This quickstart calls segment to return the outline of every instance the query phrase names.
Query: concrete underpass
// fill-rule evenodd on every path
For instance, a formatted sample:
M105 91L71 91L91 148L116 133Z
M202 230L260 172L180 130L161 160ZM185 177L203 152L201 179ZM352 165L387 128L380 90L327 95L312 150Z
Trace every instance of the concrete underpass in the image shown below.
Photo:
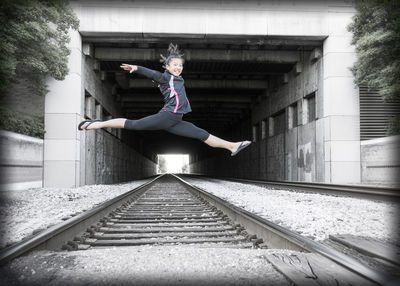
M137 64L162 72L159 53L164 54L170 42L177 43L184 52L186 60L183 73L186 89L193 111L184 118L214 135L232 141L253 140L254 144L250 148L234 158L225 150L211 148L199 141L176 136L163 131L130 131L108 130L115 136L151 161L157 162L157 154L176 153L190 155L191 172L221 176L233 176L246 178L297 179L297 175L285 168L285 143L284 126L279 126L279 119L275 119L275 126L267 126L268 119L273 120L275 113L285 112L286 106L282 106L282 99L272 97L286 97L277 93L281 89L293 87L290 93L297 94L299 98L285 99L296 102L305 92L312 93L312 87L317 87L321 71L320 59L323 38L319 37L300 39L285 37L264 40L257 37L234 37L226 35L211 39L182 38L177 35L149 39L143 38L140 43L127 43L124 37L83 37L84 46L88 51L88 74L94 58L99 66L102 79L101 85L111 87L111 93L104 95L104 101L112 102L115 112L125 118L138 119L158 112L163 105L161 94L153 82L138 75L128 73L120 68L121 63ZM102 114L96 114L96 100L86 89L86 117L107 119L108 110L97 101L97 109L101 109ZM315 126L310 126L309 136L314 137L312 156L315 156ZM304 75L298 83L300 90L294 91L296 78L305 67ZM88 153L86 164L86 170L93 169L93 159ZM290 138L288 149L293 149L298 145L297 138ZM87 132L86 137L91 142L93 136L92 132ZM293 125L292 134L298 128L298 119ZM308 91L304 91L305 80L309 86ZM296 114L292 114L294 120L300 117ZM297 170L297 161L291 162ZM304 125L312 124L313 118Z
M349 69L355 59L354 47L350 45L351 35L346 28L354 12L354 7L345 1L321 2L310 3L306 1L248 2L233 1L228 4L206 1L199 3L172 3L167 7L161 2L120 1L111 4L106 1L71 1L71 5L81 21L79 31L71 31L70 73L64 81L48 80L50 93L45 98L44 186L75 186L97 183L114 183L146 177L156 173L157 154L189 154L191 173L242 178L340 183L360 183L362 178L360 130L359 90ZM136 119L156 113L164 104L159 90L150 80L120 69L120 63L136 64L163 72L159 54L165 54L170 42L176 43L183 50L186 61L182 75L193 111L184 118L214 135L232 141L253 140L253 145L232 159L227 150L210 148L202 142L177 136L161 131L146 131L138 132L114 129L80 132L75 127L85 118L106 120L121 117Z

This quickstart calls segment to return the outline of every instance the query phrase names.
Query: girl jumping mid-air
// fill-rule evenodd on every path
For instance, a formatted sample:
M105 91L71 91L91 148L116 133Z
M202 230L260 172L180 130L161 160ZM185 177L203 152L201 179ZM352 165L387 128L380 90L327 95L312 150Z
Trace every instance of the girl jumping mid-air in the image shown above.
M251 141L231 142L219 138L210 134L206 131L189 122L182 120L184 114L191 112L190 104L187 98L184 86L184 79L180 76L182 72L184 60L177 46L170 44L168 50L169 54L167 58L161 55L163 64L166 72L162 73L144 67L135 65L123 64L119 67L127 71L136 72L158 83L160 90L164 97L165 104L161 110L156 114L145 117L138 120L133 120L122 118L112 119L107 121L93 120L86 120L81 122L78 127L79 131L105 128L122 128L132 130L165 130L174 134L200 140L212 147L228 149L233 157L242 150L250 145Z

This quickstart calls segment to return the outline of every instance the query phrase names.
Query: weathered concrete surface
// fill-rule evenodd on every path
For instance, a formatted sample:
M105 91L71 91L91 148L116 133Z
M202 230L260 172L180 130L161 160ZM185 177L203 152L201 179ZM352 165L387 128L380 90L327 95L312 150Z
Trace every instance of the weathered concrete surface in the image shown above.
M295 63L300 61L300 52L296 51L269 51L247 50L228 50L206 49L208 50L200 49L185 49L185 60L190 61L190 60L205 61L253 61L269 63ZM159 50L147 48L145 49L117 48L96 48L95 57L100 60L139 61L152 60L160 54L165 53L165 50Z
M298 127L298 136L297 149L298 153L297 157L298 161L297 163L298 171L298 180L301 181L311 182L315 181L315 159L316 155L315 138L315 121L306 124Z
M0 130L0 190L20 190L35 187L42 187L43 165L43 141L44 140L7 131Z
M86 184L106 184L127 181L151 176L156 173L156 163L140 154L131 147L119 140L111 134L102 130L97 130L95 131L89 131L85 133L86 141L85 159L86 165L86 171L85 176Z
M267 148L268 152L267 161L267 178L271 180L279 180L283 179L285 175L284 162L285 155L284 154L284 141L285 139L284 134L280 134L269 138L267 142Z
M132 146L127 145L120 130L107 128L106 130L101 130L81 132L81 156L80 160L83 167L81 170L81 184L104 184L121 182L150 176L156 174L156 163L152 161L135 151ZM109 83L102 80L102 75L95 70L97 60L89 56L85 56L83 60L84 70L84 78L83 83L85 91L85 106L84 117L87 118L105 120L122 117L121 113L120 104L113 91L113 86Z
M360 183L361 179L360 146L360 135L359 128L360 124L359 107L359 89L354 83L354 79L349 68L353 65L356 56L354 46L351 45L352 34L348 32L346 27L351 21L351 14L339 14L335 15L332 13L329 18L331 24L329 37L324 41L323 50L323 113L325 134L324 142L325 156L325 182L338 183Z
M324 150L324 119L318 119L320 120L316 120L315 125L315 181L318 182L324 182L325 180L325 171Z
M322 58L310 60L313 52L303 52L299 58L303 59L286 75L286 81L280 77L271 79L268 83L267 96L252 104L251 122L253 126L258 125L257 141L235 158L226 158L222 154L216 158L205 160L199 167L193 162L191 167L194 172L221 176L276 180L311 181L324 181L325 176L324 159L324 128L322 116L323 109L322 76ZM284 119L285 131L263 130L261 128L269 129L274 115L281 114L279 118ZM237 140L250 139L246 131L246 123L242 122L237 131L232 130L232 134L228 136ZM297 104L295 121L290 124L289 109L293 104ZM306 99L311 94L315 94L315 105L312 109ZM309 118L310 110L315 108L315 118ZM267 135L264 139L260 134L264 132ZM216 165L215 173L211 172ZM263 126L262 121L267 122Z
M352 13L354 9L351 2L343 1L254 1L230 1L228 5L224 2L206 1L197 1L173 2L166 6L164 1L79 1L71 0L71 4L80 19L81 30L83 35L95 36L101 34L111 35L116 33L128 35L140 34L146 36L152 36L163 33L167 35L175 34L190 35L194 34L201 38L205 35L230 35L234 34L249 35L285 35L304 36L327 35L333 30L338 30L336 20L339 24L341 20L335 15L331 15L330 12ZM174 25L166 25L170 20L172 16L175 20Z
M63 82L58 82L49 79L48 83L50 92L46 95L45 116L45 125L46 133L44 143L44 186L49 187L74 187L85 184L104 183L114 183L143 177L155 174L155 164L121 142L121 132L115 129L111 129L94 133L94 131L83 132L77 130L78 123L85 118L107 120L113 118L121 117L119 104L115 97L115 91L113 86L105 81L104 74L98 71L95 59L90 57L90 53L82 53L82 40L78 32L71 32L71 54L69 58L70 73ZM95 136L89 135L90 132L100 135Z
M298 128L291 128L293 129L287 131L285 138L285 153L286 171L286 175L285 179L289 180L290 181L298 181L298 169L299 171L298 162L298 153L297 149L298 145Z
M359 132L358 89L349 81L352 76L348 70L354 59L354 50L350 47L348 32L344 30L343 23L336 22L341 19L345 22L349 20L349 15L342 14L336 18L330 15L328 20L338 25L330 28L332 33L324 43L324 51L317 49L310 52L302 52L300 61L294 66L292 70L281 78L273 77L268 83L268 87L266 91L267 98L252 105L252 126L260 125L262 120L268 120L268 125L273 128L273 116L284 111L286 115L286 132L282 135L276 135L273 131L269 130L266 142L259 142L257 146L264 146L266 155L261 159L259 149L249 148L246 152L251 154L252 165L246 165L243 159L229 163L220 163L219 174L221 169L230 169L241 170L242 165L249 167L241 171L231 171L231 175L239 173L239 177L257 178L255 174L262 174L262 164L256 160L266 160L265 172L267 179L282 180L315 181L333 183L360 183L360 149ZM297 123L290 122L290 109L293 104L297 104ZM337 57L340 53L344 53L344 61L339 61ZM236 134L235 139L245 139L243 134ZM311 94L315 99L313 107L309 98ZM279 141L280 136L285 139ZM279 146L285 149L280 151ZM313 118L308 118L314 113Z
M400 187L400 136L393 136L385 138L368 140L361 142L361 154L362 162L361 160L362 169L361 173L362 183L369 184Z
M72 187L79 186L81 180L80 175L81 166L80 157L81 140L77 128L78 123L82 117L84 105L84 91L82 85L82 40L80 34L75 31L70 31L71 41L69 45L71 52L68 63L69 73L63 81L58 81L49 77L47 81L49 92L45 97L45 124L44 153L44 187Z

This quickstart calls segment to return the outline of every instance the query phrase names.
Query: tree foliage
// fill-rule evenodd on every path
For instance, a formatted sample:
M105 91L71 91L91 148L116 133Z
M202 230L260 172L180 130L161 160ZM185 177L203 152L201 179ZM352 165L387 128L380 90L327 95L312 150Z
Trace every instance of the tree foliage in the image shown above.
M71 53L67 46L70 40L68 33L69 29L78 29L79 21L67 1L61 0L1 0L0 5L0 90L3 92L11 82L17 82L20 77L26 78L29 82L33 92L40 95L44 95L47 91L45 83L45 77L50 76L58 80L63 80L68 73L68 55Z
M400 135L400 116L399 114L395 116L394 116L389 119L389 122L387 130L387 135L390 136L396 135Z
M35 116L23 113L10 110L6 108L0 107L0 130L5 130L29 136L43 139L45 132L43 120L43 117L39 116Z
M396 0L355 0L355 5L357 12L353 18L353 22L347 27L353 34L352 44L356 46L357 60L352 69L357 84L363 84L372 89L378 89L384 100L400 99L400 1Z

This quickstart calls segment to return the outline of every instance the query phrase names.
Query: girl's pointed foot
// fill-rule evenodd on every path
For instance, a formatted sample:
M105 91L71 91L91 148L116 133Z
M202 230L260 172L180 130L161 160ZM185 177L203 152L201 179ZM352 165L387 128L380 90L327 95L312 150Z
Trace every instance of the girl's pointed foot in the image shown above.
M87 130L91 130L87 128L93 123L98 122L102 120L94 119L96 120L85 120L81 122L78 126L78 130L80 131Z
M244 141L240 142L240 143L237 149L235 149L237 150L233 152L232 151L231 156L235 156L236 155L241 151L249 146L252 142L250 141Z

